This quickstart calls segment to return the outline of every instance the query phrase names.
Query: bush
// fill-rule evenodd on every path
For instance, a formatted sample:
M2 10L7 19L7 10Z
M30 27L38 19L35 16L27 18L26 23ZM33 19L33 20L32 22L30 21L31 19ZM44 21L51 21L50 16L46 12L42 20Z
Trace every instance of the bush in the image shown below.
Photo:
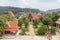
M48 33L48 29L47 26L42 26L38 28L37 33L39 35L46 35Z
M29 27L25 28L26 27L22 27L21 30L22 30L20 34L22 35L26 35L26 32L29 32Z
M48 31L48 27L44 25L42 26L41 26L37 29L35 33L37 33L37 35L45 35L50 31L51 31L51 34L56 34L57 28L53 26L52 26L50 30L49 29Z
M51 32L52 34L56 34L57 28L53 26L52 25Z

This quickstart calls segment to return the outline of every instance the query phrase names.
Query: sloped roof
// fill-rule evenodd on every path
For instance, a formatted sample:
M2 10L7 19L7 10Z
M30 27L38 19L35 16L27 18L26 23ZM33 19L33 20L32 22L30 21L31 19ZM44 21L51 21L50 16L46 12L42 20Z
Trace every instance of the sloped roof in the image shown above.
M40 14L36 14L32 13L25 13L24 15L27 19L29 16L29 14L31 14L32 18L41 18L43 16Z
M18 30L18 24L16 22L8 21L9 22L5 22L7 23L7 28L6 26L5 30L8 31Z
M10 16L14 17L14 13L12 11L8 11L8 16Z

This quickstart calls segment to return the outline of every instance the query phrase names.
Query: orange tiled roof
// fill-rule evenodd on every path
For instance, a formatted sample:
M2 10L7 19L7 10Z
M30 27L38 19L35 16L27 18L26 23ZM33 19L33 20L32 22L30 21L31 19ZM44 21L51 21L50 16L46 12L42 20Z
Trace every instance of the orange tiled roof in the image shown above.
M9 11L8 14L9 16L13 16L14 18L14 15L12 11Z
M17 31L18 29L18 24L16 22L8 21L9 22L5 22L7 23L7 28L6 26L5 31Z
M29 14L27 13L23 15L25 16L24 17L28 18Z
M34 18L41 18L43 16L41 14L37 15L39 14L30 13L33 19ZM28 18L29 17L29 13L24 14L25 17Z

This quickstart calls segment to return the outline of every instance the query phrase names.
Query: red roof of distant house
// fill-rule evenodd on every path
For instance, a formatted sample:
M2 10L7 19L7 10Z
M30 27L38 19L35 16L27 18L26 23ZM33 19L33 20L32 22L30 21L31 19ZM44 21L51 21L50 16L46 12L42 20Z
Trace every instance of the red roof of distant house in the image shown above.
M8 16L13 16L14 18L14 15L12 11L8 11Z
M23 15L25 16L24 17L28 18L29 14L27 13Z
M5 22L7 23L7 28L6 26L5 31L18 31L19 30L18 25L16 22L8 21L9 22Z
M23 15L27 18L29 17L29 14L31 14L32 18L41 18L43 16L41 14L37 14L31 13L27 13Z

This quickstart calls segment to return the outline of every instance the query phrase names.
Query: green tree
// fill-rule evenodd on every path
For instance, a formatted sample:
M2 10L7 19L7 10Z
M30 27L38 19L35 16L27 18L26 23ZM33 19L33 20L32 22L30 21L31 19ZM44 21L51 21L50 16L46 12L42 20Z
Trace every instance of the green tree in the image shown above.
M48 29L47 26L43 25L42 26L38 28L37 33L37 35L46 35L48 33Z
M6 19L2 16L0 16L0 34L3 34L4 33L4 29L6 26Z
M29 21L30 20L26 19L24 21L25 28L27 28L29 25Z
M33 24L37 29L39 22L40 24L40 20L38 19L34 19Z
M18 21L18 25L19 25L21 29L23 24L23 19L19 19Z
M57 27L52 26L50 30L52 34L56 34L57 28Z
M51 14L51 18L53 22L53 24L52 22L53 26L56 26L56 23L55 23L60 16L60 12L54 12Z
M16 20L14 19L16 18L12 17L6 15L4 16L6 19L6 21L11 21Z
M44 17L42 20L43 24L49 26L47 25L51 25L53 21L52 20L52 19L48 17Z

